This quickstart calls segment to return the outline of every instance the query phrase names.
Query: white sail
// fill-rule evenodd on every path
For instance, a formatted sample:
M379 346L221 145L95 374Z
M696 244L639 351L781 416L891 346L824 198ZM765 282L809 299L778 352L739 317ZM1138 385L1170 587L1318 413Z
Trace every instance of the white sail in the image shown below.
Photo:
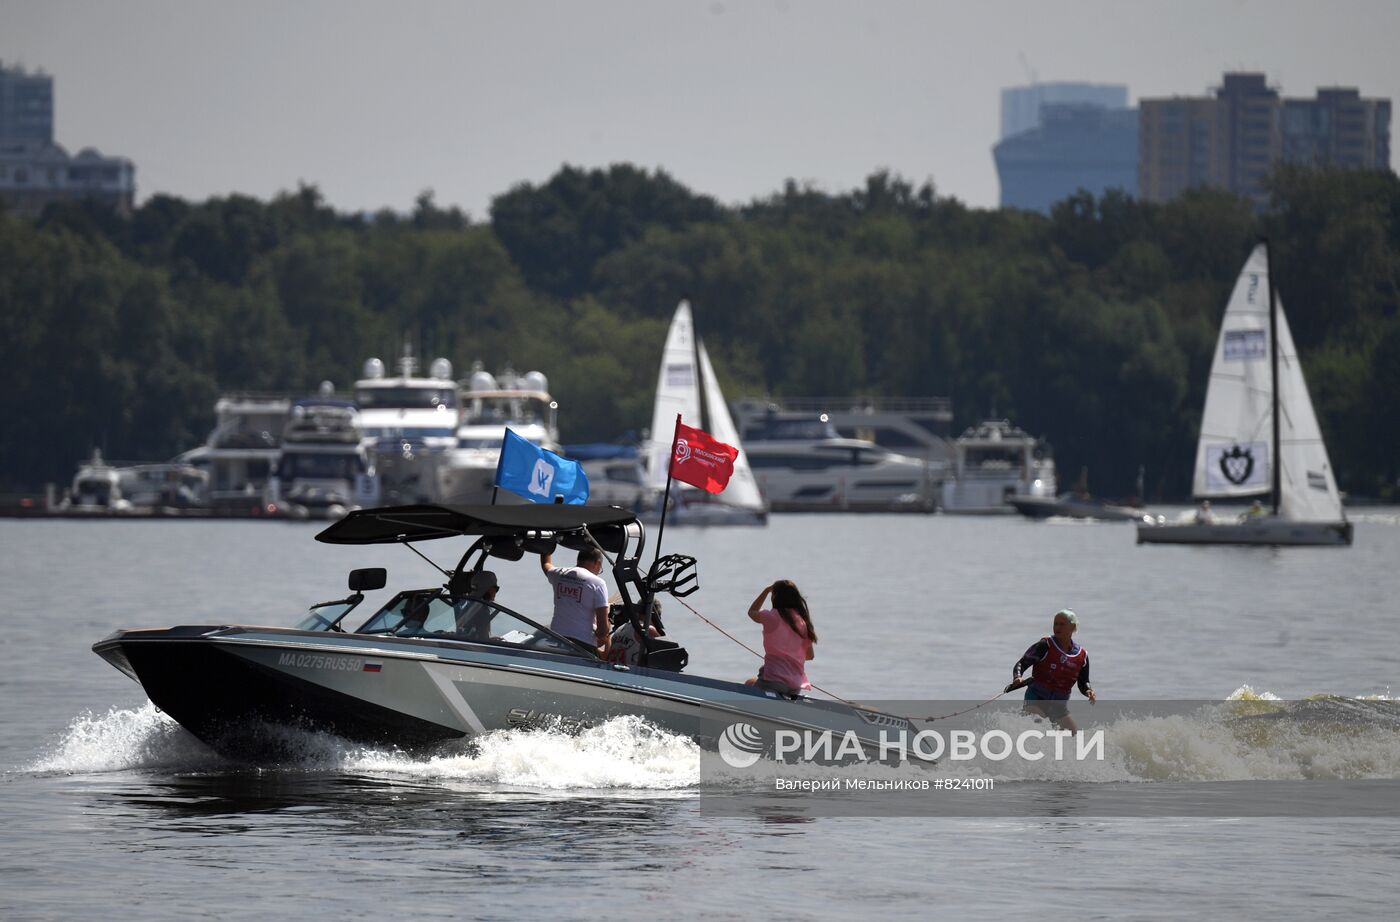
M710 433L720 441L736 447L738 452L731 477L723 494L723 503L755 511L764 511L765 505L740 440L739 433L728 410L703 341L697 340L699 360L703 389L704 406L709 418Z
M1274 463L1280 463L1280 516L1297 521L1338 521L1343 518L1339 495L1282 305L1278 301L1277 330L1279 369L1280 446L1277 459L1273 447L1273 375L1269 323L1270 302L1267 251L1263 243L1255 247L1239 276L1226 309L1210 373L1198 447L1193 488L1196 497L1259 497L1272 492Z
M1279 369L1280 449L1280 513L1283 518L1298 521L1341 521L1345 518L1334 475L1280 298L1278 302L1277 329Z
M1269 297L1266 250L1261 243L1253 250L1238 278L1224 315L1209 378L1197 453L1193 491L1197 497L1250 497L1269 493L1272 488L1272 376L1269 351Z
M658 490L664 489L667 479L668 465L675 428L676 415L680 414L687 425L697 427L701 426L700 393L692 315L688 301L681 301L677 308L670 326L661 361L647 454L647 470L648 484Z

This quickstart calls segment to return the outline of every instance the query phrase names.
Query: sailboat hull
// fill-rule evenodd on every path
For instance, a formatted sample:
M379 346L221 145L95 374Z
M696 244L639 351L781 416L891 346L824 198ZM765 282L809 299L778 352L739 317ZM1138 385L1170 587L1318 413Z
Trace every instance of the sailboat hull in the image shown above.
M1137 543L1163 544L1301 546L1350 546L1353 538L1353 525L1349 522L1302 522L1273 519L1259 519L1236 523L1222 523L1138 524Z

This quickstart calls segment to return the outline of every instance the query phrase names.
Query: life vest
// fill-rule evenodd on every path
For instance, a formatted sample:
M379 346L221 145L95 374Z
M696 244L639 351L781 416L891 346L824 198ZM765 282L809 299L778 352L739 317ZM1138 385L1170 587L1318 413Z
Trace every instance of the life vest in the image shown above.
M1081 644L1076 653L1071 655L1061 650L1052 636L1041 638L1048 645L1048 652L1042 659L1035 663L1032 672L1033 683L1061 694L1068 694L1075 684L1079 675L1087 661L1087 652Z

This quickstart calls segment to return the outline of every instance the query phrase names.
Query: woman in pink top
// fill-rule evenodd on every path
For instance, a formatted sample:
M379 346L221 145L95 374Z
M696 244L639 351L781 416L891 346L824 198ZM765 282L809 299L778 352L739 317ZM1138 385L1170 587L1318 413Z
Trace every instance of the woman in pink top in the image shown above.
M746 684L790 695L811 687L805 673L805 662L814 659L814 648L817 638L806 602L793 582L780 580L762 590L748 609L749 618L763 626L764 662L756 678L748 680ZM771 593L773 609L762 609L763 600Z

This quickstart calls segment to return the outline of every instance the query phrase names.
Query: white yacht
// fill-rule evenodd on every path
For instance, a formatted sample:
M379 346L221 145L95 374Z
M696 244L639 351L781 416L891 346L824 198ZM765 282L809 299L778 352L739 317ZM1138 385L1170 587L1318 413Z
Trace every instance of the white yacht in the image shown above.
M459 418L459 402L451 365L444 357L433 360L425 377L415 375L417 361L407 352L399 358L398 376L386 377L384 363L376 357L366 361L362 379L354 384L354 400L359 412L359 423L366 443L371 446L384 503L436 502L441 498L439 479L448 452L456 447Z
M937 475L933 462L893 452L869 440L841 437L827 413L812 415L781 410L774 406L767 413L750 417L741 437L757 481L773 511L889 511L934 512Z
M97 513L105 512L116 514L131 512L133 505L123 494L119 469L104 460L99 449L94 449L92 457L86 462L80 465L75 475L69 492L61 505L61 509Z
M136 507L151 509L189 509L202 505L207 491L208 473L190 464L175 462L124 465L118 468L122 495Z
M517 375L509 365L497 376L486 371L478 360L459 393L460 411L455 446L447 452L439 478L441 501L450 504L482 504L491 502L497 467L506 429L542 448L558 453L557 402L549 395L547 378L538 370ZM495 502L512 504L525 501L505 490L497 495Z
M295 518L340 518L353 509L376 505L379 499L379 483L372 459L362 436L357 408L352 401L323 396L296 401L292 404L282 436L282 451L274 474L269 480L266 498L268 505ZM323 394L332 390L323 385Z
M202 501L211 511L222 514L260 515L268 512L263 501L268 481L281 454L281 438L291 403L288 397L266 394L235 393L221 396L215 404L216 423L204 445L180 455L175 461L207 470L207 486Z
M69 512L152 515L194 508L202 504L207 482L207 473L191 464L178 462L154 463L107 462L99 450L94 450L92 457L78 468L69 491L59 508Z
M581 463L590 485L589 505L611 505L649 514L654 495L646 481L646 468L642 454L636 444L585 443L564 445L563 456Z
M992 419L969 428L955 440L953 466L943 483L941 507L944 512L954 514L1015 514L1016 510L1011 504L1012 497L1055 497L1057 488L1054 463L1045 444L1005 420Z

